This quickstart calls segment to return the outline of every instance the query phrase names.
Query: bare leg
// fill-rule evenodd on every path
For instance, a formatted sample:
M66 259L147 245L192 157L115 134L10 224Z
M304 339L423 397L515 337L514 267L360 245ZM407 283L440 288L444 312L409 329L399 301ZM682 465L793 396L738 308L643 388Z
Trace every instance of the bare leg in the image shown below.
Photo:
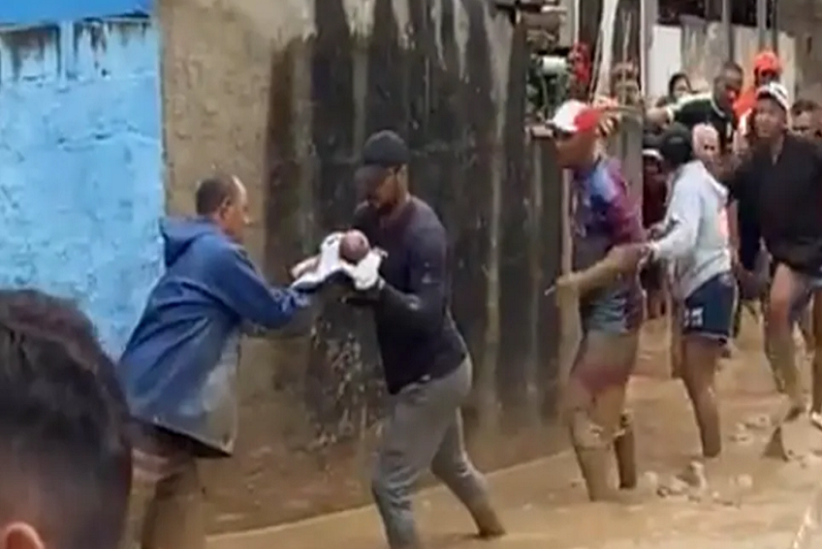
M697 335L690 335L685 337L684 348L683 381L694 411L695 418L699 431L703 456L707 458L717 457L721 452L721 433L718 408L715 387L715 375L722 348L721 342Z
M795 418L804 411L804 404L801 386L795 361L795 352L793 340L791 316L793 306L797 297L802 291L803 279L786 266L779 264L776 269L771 287L769 298L768 314L771 351L775 368L779 373L784 383L785 392L789 399L790 408L788 414L788 418Z
M572 441L589 496L592 501L612 500L617 499L617 491L610 483L608 477L611 449L623 419L625 392L627 381L636 359L638 337L636 333L617 335L597 332L586 334L570 376L567 401L569 406L568 421ZM630 484L631 471L626 470L633 465L633 450L625 446L631 440L623 438L618 456L631 456L631 460L625 460L619 464L624 473L620 484Z

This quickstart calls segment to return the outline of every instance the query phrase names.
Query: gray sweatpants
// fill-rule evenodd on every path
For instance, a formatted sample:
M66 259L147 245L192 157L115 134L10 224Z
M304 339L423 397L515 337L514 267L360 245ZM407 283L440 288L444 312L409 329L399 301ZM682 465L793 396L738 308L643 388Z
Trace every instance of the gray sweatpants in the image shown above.
M468 357L456 371L441 379L426 380L406 387L398 394L393 396L389 416L384 426L372 478L372 489L376 504L383 520L389 544L392 549L418 547L419 541L411 506L411 491L420 474L428 468L470 509L479 503L487 500L487 490L484 478L472 465L465 450L462 422L459 409L470 392L472 380L472 364Z

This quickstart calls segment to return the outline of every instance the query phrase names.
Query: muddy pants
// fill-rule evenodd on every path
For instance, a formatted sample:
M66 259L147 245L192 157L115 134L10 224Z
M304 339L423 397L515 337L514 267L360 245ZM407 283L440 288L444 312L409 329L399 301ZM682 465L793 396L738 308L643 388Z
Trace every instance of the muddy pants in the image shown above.
M204 494L195 457L177 444L172 436L138 436L135 441L134 458L134 477L126 531L121 549L205 549L206 544L204 508Z
M462 422L459 409L469 394L472 381L472 364L467 358L456 371L440 379L429 379L407 386L394 396L389 416L384 427L373 472L372 489L376 504L383 520L388 541L392 549L418 548L420 544L411 507L411 492L420 474L429 468L478 519L476 512L489 503L485 481L469 460L464 445Z
M580 348L570 373L566 399L568 425L577 460L585 481L589 497L592 501L611 500L617 496L617 491L610 485L609 473L612 450L616 459L619 475L620 488L629 489L636 487L637 477L634 452L633 434L630 418L624 411L624 405L627 383L636 361L638 346L638 334L635 330L624 333L612 333L601 331L591 331L584 333Z

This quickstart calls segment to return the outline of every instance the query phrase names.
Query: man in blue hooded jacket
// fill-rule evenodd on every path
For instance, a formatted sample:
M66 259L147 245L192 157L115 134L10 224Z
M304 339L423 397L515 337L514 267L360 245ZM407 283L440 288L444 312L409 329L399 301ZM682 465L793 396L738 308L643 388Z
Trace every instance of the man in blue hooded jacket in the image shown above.
M271 288L251 262L241 244L244 229L248 222L246 189L238 178L218 176L202 180L196 192L197 218L166 220L161 228L165 243L165 272L151 292L144 311L119 361L119 371L134 421L134 483L128 529L123 548L164 549L201 549L205 547L202 487L197 470L198 459L228 457L232 452L236 435L237 413L236 376L242 327L250 325L270 329L282 328L310 304L305 296L293 290Z

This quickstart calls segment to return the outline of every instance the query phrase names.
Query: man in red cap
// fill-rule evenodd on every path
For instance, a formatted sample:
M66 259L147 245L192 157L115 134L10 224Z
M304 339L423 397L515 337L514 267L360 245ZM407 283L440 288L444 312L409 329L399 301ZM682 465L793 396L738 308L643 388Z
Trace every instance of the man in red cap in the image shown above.
M756 55L753 64L753 74L754 80L753 85L746 89L735 102L733 108L738 120L742 123L747 115L751 112L756 103L756 93L759 88L773 81L779 81L782 70L781 63L778 57L773 51L767 50L763 50Z
M558 163L573 174L573 271L557 280L557 299L567 299L578 306L582 338L565 391L566 419L577 458L591 500L613 500L618 493L609 483L610 451L614 451L617 458L621 488L634 488L636 479L630 422L623 412L626 387L636 360L639 328L642 320L643 303L637 268L645 249L639 246L644 236L639 210L616 163L604 155L599 141L602 118L598 109L581 101L569 100L558 109L550 124L555 139Z

